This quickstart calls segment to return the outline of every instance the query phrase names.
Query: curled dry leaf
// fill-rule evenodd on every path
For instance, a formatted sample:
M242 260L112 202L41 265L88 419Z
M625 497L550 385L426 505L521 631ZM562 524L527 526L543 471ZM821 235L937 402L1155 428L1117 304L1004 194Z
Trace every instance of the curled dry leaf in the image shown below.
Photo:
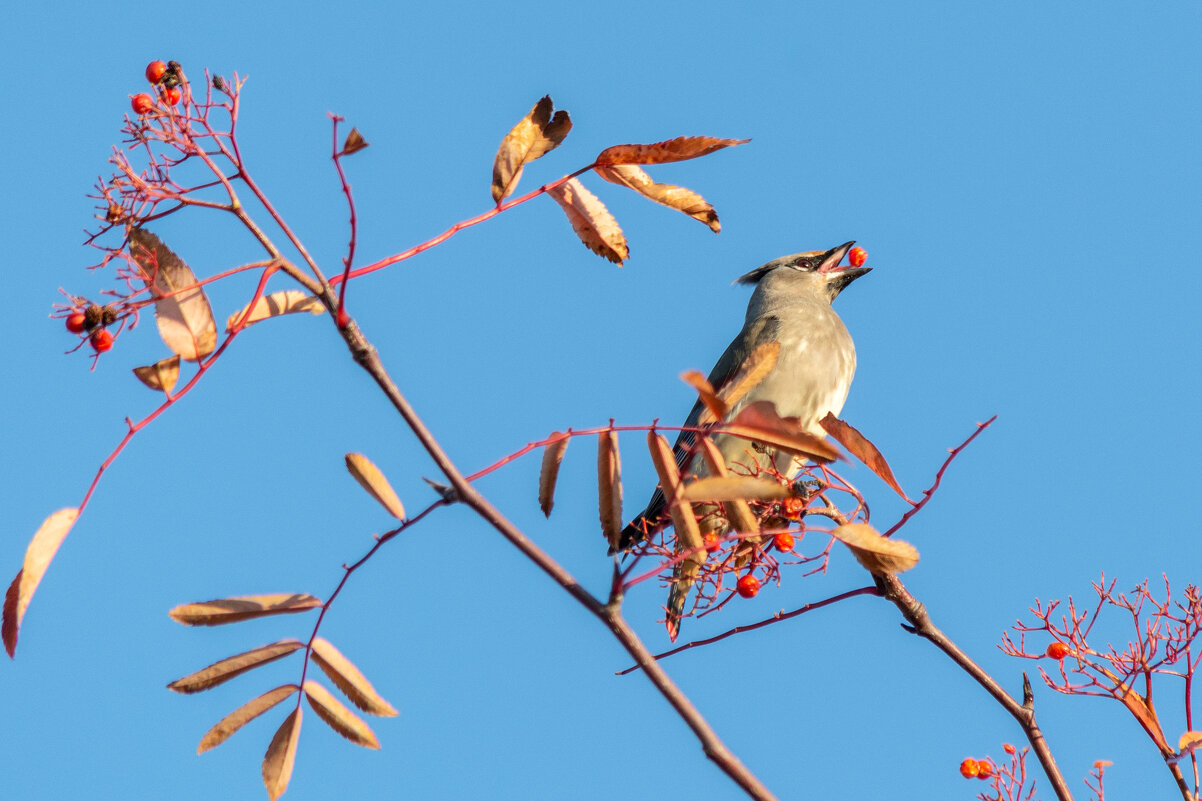
M758 522L746 501L739 499L734 499L722 504L728 520L735 531L746 534L754 534L759 532ZM724 458L716 445L710 437L704 436L700 441L703 456L713 476L725 478L728 474Z
M552 116L553 102L549 96L544 96L531 110L505 137L500 145L494 161L491 191L494 201L499 203L514 190L521 177L525 165L539 158L557 147L564 141L572 126L568 112L559 109Z
M398 715L398 711L382 697L360 671L328 641L320 637L315 637L312 646L312 658L337 687L360 709L373 715L389 717Z
M730 379L725 382L719 396L729 407L733 407L761 382L776 365L781 346L779 341L769 341L761 344L752 350L739 369Z
M161 338L171 350L185 360L198 361L213 351L216 345L217 331L210 304L193 271L155 235L144 229L134 228L129 231L129 250L155 303L156 320Z
M680 488L680 478L673 451L663 436L649 430L647 437L648 448L666 500L681 549L687 548L691 549L701 547L703 540L693 510L689 501L681 497ZM704 561L704 550L699 557Z
M626 240L616 220L600 200L580 183L575 177L547 191L558 202L565 212L575 232L584 245L598 255L620 265L629 257L629 250Z
M621 464L617 432L610 430L601 433L598 438L598 463L599 512L602 531L612 551L618 549L623 524L622 503Z
M302 707L297 706L276 732L266 752L261 768L262 776L270 801L276 801L286 790L293 771L302 721Z
M919 553L909 542L883 537L871 525L859 523L841 525L832 532L833 536L848 546L859 563L872 574L879 575L900 573L910 569L919 562Z
M150 365L133 368L133 373L144 385L152 389L170 393L176 384L179 377L180 357L178 354Z
M379 749L378 740L365 722L340 702L322 685L312 680L306 680L303 685L305 696L315 713L337 733L354 743L368 748Z
M357 128L353 127L345 139L342 151L342 155L350 155L368 147L370 143L365 140Z
M303 647L303 643L294 639L285 639L226 658L194 673L176 680L167 685L169 689L184 694L196 693L217 686L250 670L281 658Z
M696 370L691 370L681 373L680 378L696 390L706 410L699 416L698 424L701 425L725 418L729 410L727 404L718 395L706 377Z
M885 458L877 448L853 426L829 413L820 422L821 426L836 440L868 467L907 502L913 503L901 488Z
M839 454L835 448L807 431L801 425L799 419L794 417L782 418L777 413L774 404L769 401L758 401L743 408L732 421L718 425L721 431L811 459L817 462L829 462L838 458Z
M1187 731L1179 738L1178 747L1178 753L1183 754L1196 750L1202 746L1202 732L1196 731Z
M571 436L560 432L552 432L544 449L539 478L538 498L540 507L546 517L549 517L554 504L554 495L559 469Z
M708 137L680 137L649 144L628 144L613 146L602 151L595 160L598 165L641 164L657 164L686 160L704 156L723 148L748 143L750 139L737 140Z
M77 519L80 510L76 508L66 508L57 511L44 520L27 547L22 567L8 588L3 607L3 618L0 630L5 648L10 658L14 655L20 625L31 599L55 554Z
M405 520L405 510L399 498L381 471L364 455L357 453L349 453L344 456L346 465L349 472L364 489L391 514L399 520Z
M286 594L279 594L233 597L177 606L168 612L173 620L185 625L200 626L222 625L265 616L301 612L322 606L322 600L308 594Z
M227 318L226 331L231 333L241 320L242 329L262 320L281 315L307 312L315 315L323 313L325 309L317 298L299 290L283 290L258 298L253 305L244 306Z
M678 497L691 502L702 501L724 502L738 500L769 500L785 498L790 495L789 488L776 481L752 476L727 476L707 476L684 486Z
M200 741L197 753L203 753L216 747L224 742L244 725L300 690L299 685L287 684L269 691L248 702L232 712L211 728Z
M669 184L654 182L648 174L638 166L631 164L616 164L608 166L597 166L594 171L606 181L630 188L653 201L679 211L703 223L715 233L720 233L721 227L717 213L709 203L697 193L686 188Z

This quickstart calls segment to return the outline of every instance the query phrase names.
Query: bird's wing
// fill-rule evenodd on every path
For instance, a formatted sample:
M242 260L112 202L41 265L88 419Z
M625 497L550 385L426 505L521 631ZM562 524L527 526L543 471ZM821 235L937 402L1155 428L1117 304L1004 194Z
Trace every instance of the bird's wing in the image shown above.
M719 394L725 385L737 374L750 353L758 345L777 339L780 321L776 316L768 315L748 323L720 357L708 376L708 381ZM665 498L662 488L657 487L645 510L625 527L620 538L618 550L627 550L636 542L645 538L665 509ZM678 469L684 474L692 460L696 438L694 430L681 431L674 446L674 453ZM685 429L696 427L705 406L699 399L694 405L683 425Z

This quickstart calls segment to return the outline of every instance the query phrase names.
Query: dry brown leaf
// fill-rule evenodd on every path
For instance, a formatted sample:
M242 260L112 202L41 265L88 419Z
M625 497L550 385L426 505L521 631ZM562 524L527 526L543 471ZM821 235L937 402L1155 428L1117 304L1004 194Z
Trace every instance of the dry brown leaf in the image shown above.
M743 408L733 420L718 425L719 430L728 433L820 462L829 462L838 458L839 454L834 447L803 429L798 418L781 418L776 412L774 404L768 401L758 401Z
M323 313L325 309L317 298L295 289L275 292L258 298L253 305L244 306L227 318L226 331L231 333L245 314L246 318L242 325L243 329L262 320L281 315L306 312L317 315Z
M316 714L336 732L357 745L375 749L380 747L377 738L365 722L339 701L322 685L312 680L305 680L303 687L306 698Z
M572 126L568 112L559 109L552 117L553 102L549 96L544 96L531 110L504 138L495 157L491 190L494 201L499 203L513 191L521 177L525 165L539 158L557 147L564 141Z
M3 618L0 630L5 648L11 658L14 654L20 625L33 595L61 544L78 518L79 508L66 508L57 511L44 520L27 547L22 567L8 588L3 607Z
M1166 741L1159 721L1154 711L1150 709L1144 697L1128 688L1125 694L1118 698L1137 719L1154 741L1163 754L1169 754L1173 753Z
M745 500L735 499L723 504L724 511L730 524L735 531L746 534L757 534L759 530L758 522ZM709 436L700 439L703 456L712 474L718 477L726 477L728 473L723 457L717 446Z
M781 346L779 341L769 341L761 344L751 351L741 365L739 370L725 382L719 396L729 407L733 407L761 382L776 365Z
M597 166L594 171L606 181L630 188L653 201L679 211L703 223L715 233L720 233L721 227L717 213L709 203L697 193L686 188L669 184L654 182L648 174L638 166L631 164L617 164L608 166Z
M598 165L638 164L657 164L686 160L704 156L723 148L748 143L750 139L737 140L708 137L679 137L674 139L648 144L628 144L613 146L602 151L595 160Z
M691 370L681 373L680 378L696 390L705 408L698 420L698 425L704 425L715 420L724 419L729 411L727 404L718 395L706 377L696 370Z
M598 462L599 512L602 531L608 542L611 549L617 551L623 526L622 503L621 464L617 432L610 430L601 433L598 438Z
M557 481L559 468L570 440L570 436L561 432L552 432L544 449L540 472L538 494L539 505L545 516L549 517L554 504L554 494Z
M703 540L691 504L680 496L680 478L673 451L663 436L649 430L647 437L649 451L672 518L678 542L681 550L701 547ZM704 550L696 557L704 561Z
M184 694L196 693L217 686L250 670L281 658L303 647L303 643L294 639L285 639L238 654L219 661L199 671L176 680L167 685L169 689Z
M199 754L216 747L224 742L244 725L300 690L298 685L290 684L278 687L263 694L239 707L216 724L206 733L200 742L197 752Z
M176 384L179 374L180 358L178 354L151 365L133 368L133 373L143 384L152 389L162 391L169 394Z
M836 440L868 467L907 502L913 503L901 488L885 458L875 446L855 428L829 413L820 422L821 426Z
M211 626L228 624L265 616L301 612L322 606L322 600L308 594L284 594L233 597L177 606L169 611L169 616L181 624L196 626Z
M841 525L832 532L833 536L848 546L859 563L873 575L893 574L908 571L920 561L918 551L909 543L901 540L883 537L871 525L859 523Z
M297 706L275 733L263 760L261 772L270 801L276 801L286 790L293 771L303 716L302 707Z
M575 178L547 191L563 208L574 230L583 244L595 253L615 263L621 265L629 255L628 245L617 221L599 199Z
M155 235L144 229L134 228L129 231L129 249L155 302L155 315L160 335L167 347L186 361L199 361L215 349L217 338L217 331L210 304L193 271Z
M1202 732L1196 731L1187 731L1179 738L1178 747L1178 752L1183 754L1189 751L1193 751L1202 746Z
M405 520L405 510L399 498L382 472L364 455L357 453L349 453L345 455L345 464L349 472L364 489L391 514L399 520Z
M678 497L691 502L705 501L720 502L739 500L772 500L788 497L790 493L789 488L776 481L752 476L729 476L709 476L685 485Z
M337 687L360 709L373 715L389 717L398 715L397 710L383 698L361 672L329 642L321 637L315 637L312 646L312 658Z
M342 155L350 155L368 147L370 143L365 140L357 128L353 127L345 139L342 151Z

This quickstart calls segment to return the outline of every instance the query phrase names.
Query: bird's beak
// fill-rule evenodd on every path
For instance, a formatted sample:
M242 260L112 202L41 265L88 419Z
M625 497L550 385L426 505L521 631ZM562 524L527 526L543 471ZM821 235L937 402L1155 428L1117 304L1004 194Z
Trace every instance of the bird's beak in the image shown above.
M845 256L856 242L850 241L826 252L823 256L818 272L826 274L827 286L832 300L853 281L871 271L871 267L852 267L851 265L839 266Z

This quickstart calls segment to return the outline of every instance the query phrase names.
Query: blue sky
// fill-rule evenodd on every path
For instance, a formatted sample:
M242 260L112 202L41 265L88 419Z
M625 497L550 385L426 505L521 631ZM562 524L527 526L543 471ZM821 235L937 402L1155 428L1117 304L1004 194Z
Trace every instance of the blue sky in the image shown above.
M350 288L350 308L419 412L464 469L472 471L558 428L682 420L693 399L678 373L708 368L740 327L748 291L731 280L781 254L859 240L875 269L836 304L857 342L860 368L843 416L877 442L912 495L927 486L946 452L994 413L999 421L953 465L936 500L904 530L924 559L905 580L943 628L1014 693L1023 667L995 650L1000 634L1035 598L1084 597L1102 570L1125 586L1166 573L1176 589L1200 580L1195 501L1198 493L1200 242L1201 12L1196 4L725 3L493 4L277 3L219 7L114 3L13 8L0 35L8 256L7 346L3 353L0 565L6 582L43 517L77 501L124 426L157 402L128 372L165 354L150 325L122 337L93 373L49 311L59 288L90 295L109 285L79 241L93 211L87 199L148 60L176 58L194 78L204 69L247 75L241 136L254 175L330 274L346 244L346 213L328 157L328 110L346 116L373 145L348 163L359 208L361 262L402 250L488 208L491 160L503 133L545 93L576 122L564 146L526 170L526 190L584 165L604 146L696 134L753 139L752 144L651 172L701 192L721 214L723 233L586 177L624 227L633 257L619 270L581 248L556 205L543 197ZM257 767L281 712L254 723L212 754L193 755L199 736L231 708L298 673L288 660L194 698L169 694L164 684L227 654L309 630L300 616L197 631L172 624L165 611L181 602L248 593L304 591L324 597L388 520L343 471L343 453L362 450L386 471L411 510L425 505L432 468L321 317L277 319L247 332L196 392L134 440L59 553L26 618L17 660L2 667L0 791L10 798L263 798ZM601 626L466 510L449 509L412 530L354 578L322 629L402 713L372 724L384 747L378 754L350 746L308 717L289 798L653 798L672 791L710 800L741 798L643 678L614 676L628 661ZM782 798L914 797L967 800L982 788L956 774L958 761L1022 741L1016 725L939 652L903 632L891 605L864 597L668 660L665 665L735 751ZM1060 697L1037 685L1039 719L1074 792L1094 761L1107 758L1111 798L1173 797L1173 786L1153 747L1117 702ZM554 515L543 521L535 499L536 457L480 483L507 515L598 593L611 570L596 525L591 442L569 448ZM822 577L786 581L685 629L684 637L707 635L861 585L863 572L844 556ZM196 213L155 227L198 272L216 272L261 256L228 220ZM657 587L643 586L627 600L627 614L654 651L665 647ZM639 508L655 481L638 434L624 440L627 511ZM904 509L865 468L849 468L884 524ZM1164 684L1156 698L1172 739L1184 729L1180 685ZM211 291L220 320L254 291L244 280Z

